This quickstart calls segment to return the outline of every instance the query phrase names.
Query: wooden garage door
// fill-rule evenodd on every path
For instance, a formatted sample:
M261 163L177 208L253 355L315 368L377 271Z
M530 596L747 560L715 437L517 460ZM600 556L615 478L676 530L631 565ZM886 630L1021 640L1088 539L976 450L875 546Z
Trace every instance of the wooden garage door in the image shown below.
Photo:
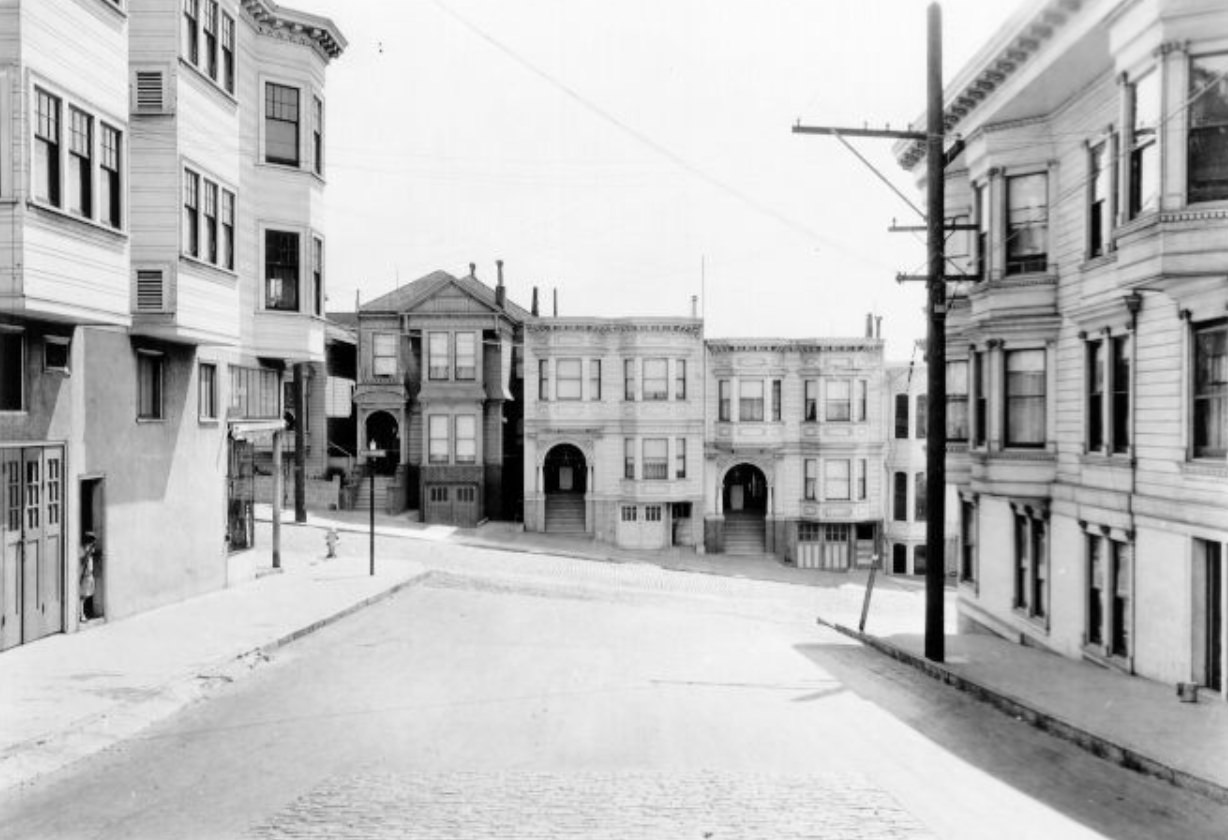
M0 650L63 631L64 558L63 447L0 448Z

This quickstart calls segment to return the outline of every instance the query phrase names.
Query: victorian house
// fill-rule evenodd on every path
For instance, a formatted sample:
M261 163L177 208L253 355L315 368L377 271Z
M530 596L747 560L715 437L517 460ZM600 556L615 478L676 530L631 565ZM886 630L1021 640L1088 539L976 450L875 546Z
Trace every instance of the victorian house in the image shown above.
M354 395L359 449L385 452L371 463L379 478L376 489L379 499L359 498L360 507L374 503L390 511L418 510L424 522L472 526L484 519L515 519L521 506L521 365L518 360L524 323L530 314L507 299L499 260L497 285L493 289L478 279L472 263L468 275L459 278L438 270L361 306L358 312L358 378Z
M83 620L121 616L225 586L244 566L239 548L251 542L250 487L242 481L252 436L273 434L282 425L281 380L287 365L323 359L323 129L325 68L346 43L332 22L263 0L15 0L0 7L0 147L0 635L0 649L79 627ZM97 546L93 595L82 603L77 548L89 540Z
M701 322L695 318L547 318L534 318L525 323L525 367L528 377L524 421L524 526L529 531L587 534L622 547L653 548L702 543L703 471L703 346Z
M770 554L801 567L841 570L868 565L882 552L886 446L885 379L882 339L869 337L845 339L712 339L707 342L705 438L705 543L707 551L743 554Z
M960 617L1022 642L1165 682L1192 682L1225 694L1228 595L1228 308L1228 7L1219 0L1158 0L1152 3L1063 1L1025 4L946 89L945 125L967 144L946 170L947 218L973 223L970 281L954 290L948 325L948 391L968 420L948 447L948 478L959 494L960 530ZM922 175L924 148L906 143L897 149L903 167Z

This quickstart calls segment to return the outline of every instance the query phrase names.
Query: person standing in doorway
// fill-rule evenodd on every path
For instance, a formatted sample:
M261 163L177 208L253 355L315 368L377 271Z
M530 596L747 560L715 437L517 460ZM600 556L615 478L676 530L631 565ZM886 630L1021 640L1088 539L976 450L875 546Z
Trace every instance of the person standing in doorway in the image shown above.
M95 615L95 609L94 599L96 588L95 571L95 562L98 550L96 536L91 532L86 532L83 537L82 545L80 553L80 585L79 592L80 604L79 619L82 623Z

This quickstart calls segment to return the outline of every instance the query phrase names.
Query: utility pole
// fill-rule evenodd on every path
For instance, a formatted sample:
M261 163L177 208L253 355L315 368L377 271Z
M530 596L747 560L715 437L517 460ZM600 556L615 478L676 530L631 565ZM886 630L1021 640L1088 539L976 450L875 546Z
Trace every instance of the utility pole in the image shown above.
M944 273L945 255L945 235L950 228L945 224L945 168L962 150L963 144L957 141L950 150L944 150L941 21L941 11L938 2L931 2L927 12L927 122L925 131L807 126L795 125L792 133L829 135L838 137L865 137L925 141L927 151L926 204L927 260L927 329L926 352L928 380L926 462L926 570L925 657L940 663L945 659L944 612L945 548L944 544L946 421L945 355L946 283L950 278ZM897 279L914 279L906 274Z

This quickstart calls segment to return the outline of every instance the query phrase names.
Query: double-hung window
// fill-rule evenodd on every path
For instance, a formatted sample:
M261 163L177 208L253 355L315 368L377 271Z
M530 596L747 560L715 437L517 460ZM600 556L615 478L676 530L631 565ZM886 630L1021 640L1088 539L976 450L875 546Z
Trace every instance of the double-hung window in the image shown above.
M986 199L986 189L984 184L978 184L974 188L976 222L975 243L975 272L977 280L984 280L988 278L989 255L988 250L989 244L990 216Z
M1108 238L1111 228L1110 204L1108 199L1113 179L1113 170L1109 163L1107 143L1103 142L1091 148L1089 155L1089 194L1087 254L1090 259L1106 254Z
M1130 656L1132 580L1132 546L1128 543L1097 533L1087 533L1088 572L1086 640L1089 645L1105 656L1126 657Z
M851 498L850 487L850 461L846 459L829 459L824 462L824 498L830 500L847 500Z
M121 226L121 206L122 200L121 177L121 136L120 131L101 122L99 127L100 143L100 173L98 181L100 222L118 230Z
M430 415L428 419L428 462L432 464L446 464L449 460L449 422L451 418L447 415Z
M545 359L539 360L538 371L539 386L538 389L538 397L539 401L545 402L550 400L549 375L549 361Z
M204 70L211 79L216 80L218 68L218 53L217 55L219 9L217 0L204 0L204 14L202 22L202 27L204 38Z
M300 161L299 152L300 91L296 88L271 82L265 82L265 146L264 161L271 163L297 167Z
M137 371L138 393L137 418L143 420L157 420L164 418L163 397L163 378L164 356L159 352L140 350L137 353Z
M602 378L602 364L601 359L589 359L589 374L590 380L589 395L589 399L595 401L600 401L602 398L601 382Z
M817 411L818 403L818 380L806 380L804 384L804 414L803 419L807 422L814 422L818 420L818 415Z
M666 359L660 358L648 358L643 361L643 380L642 387L644 401L659 401L668 399L669 392L668 363Z
M201 421L217 420L218 416L217 405L217 368L215 364L202 362L199 366L198 375L198 416Z
M926 521L928 508L927 503L927 476L925 472L919 472L914 475L914 521L918 522L922 522Z
M946 398L947 402L946 419L946 437L949 442L966 442L969 436L968 417L968 360L947 362L946 377Z
M61 206L60 183L60 131L61 99L35 87L36 117L34 137L32 188L35 199L57 207Z
M624 478L634 480L635 478L636 444L636 439L629 437L624 439Z
M199 61L199 8L200 0L183 0L183 42L184 56L191 64L196 65Z
M778 379L771 380L771 420L774 422L780 422L782 418L782 381Z
M752 380L742 379L739 383L739 420L743 422L751 421L760 422L764 420L764 385L763 380Z
M372 374L377 377L392 377L397 375L398 369L398 354L399 336L394 333L373 333L372 338Z
M318 97L313 97L313 165L315 174L323 176L323 101Z
M677 437L675 443L675 460L676 464L675 473L675 478L680 479L686 478L687 474L687 439L684 437Z
M723 422L730 422L732 418L731 380L723 379L718 381L718 421Z
M927 435L927 429L928 415L927 411L928 405L928 400L926 395L918 395L916 399L915 436L918 439L925 439Z
M1045 444L1046 376L1045 351L1041 349L1011 350L1005 353L1005 442L1007 446L1028 447L1041 447Z
M1130 86L1133 119L1129 155L1129 167L1128 180L1129 186L1127 214L1132 219L1158 207L1160 188L1160 161L1158 143L1158 130L1161 117L1160 73L1154 70L1144 75Z
M447 380L450 368L449 349L449 332L429 332L428 337L428 379L433 380Z
M973 367L972 376L973 397L972 442L973 446L984 446L987 440L988 418L988 407L987 402L989 390L989 375L986 354L983 350L973 353L972 360Z
M1007 275L1045 271L1048 257L1048 189L1046 172L1008 177L1006 181L1007 199L1006 260L1005 270Z
M668 438L644 438L643 443L643 479L648 480L660 480L667 479L669 467L668 456Z
M908 492L908 477L906 472L898 471L893 474L893 521L907 522L908 516L907 500Z
M636 363L635 359L624 359L624 399L627 401L634 401L636 397L636 373L635 369Z
M323 241L318 237L312 237L312 290L313 314L321 317L324 313L323 305L324 301L323 282Z
M1048 592L1047 588L1048 566L1047 533L1045 520L1017 510L1014 516L1014 607L1030 617L1042 618L1047 614Z
M221 63L222 83L225 90L229 93L233 94L235 90L235 21L230 15L223 13L221 19Z
M216 184L207 180L203 184L203 199L204 241L202 258L211 263L216 264L218 260L218 189Z
M1193 338L1194 352L1193 401L1193 453L1196 458L1222 458L1228 455L1228 319L1195 325Z
M455 463L460 464L471 464L476 463L476 415L456 415L455 420Z
M805 459L804 464L804 475L803 498L806 500L816 500L818 471L818 461L815 459Z
M476 379L477 359L477 334L473 332L456 332L455 337L455 350L454 369L455 379L462 381L471 381Z
M826 385L825 420L831 422L846 422L851 420L851 381L840 379L838 380L827 380Z
M76 108L69 108L69 164L67 173L68 207L70 211L86 218L93 218L92 176L93 172L93 117Z
M1228 82L1228 52L1211 55L1197 56L1191 58L1189 92L1189 119L1187 167L1188 203L1228 199Z
M198 174L190 170L184 170L184 186L183 249L185 254L194 257L199 257L199 200L200 178Z
M299 234L295 232L271 230L265 230L266 309L285 311L299 311Z
M558 400L580 400L582 396L582 360L578 358L561 358L556 361L556 396Z
M909 396L905 393L895 394L895 414L894 437L897 439L907 439L909 434Z

